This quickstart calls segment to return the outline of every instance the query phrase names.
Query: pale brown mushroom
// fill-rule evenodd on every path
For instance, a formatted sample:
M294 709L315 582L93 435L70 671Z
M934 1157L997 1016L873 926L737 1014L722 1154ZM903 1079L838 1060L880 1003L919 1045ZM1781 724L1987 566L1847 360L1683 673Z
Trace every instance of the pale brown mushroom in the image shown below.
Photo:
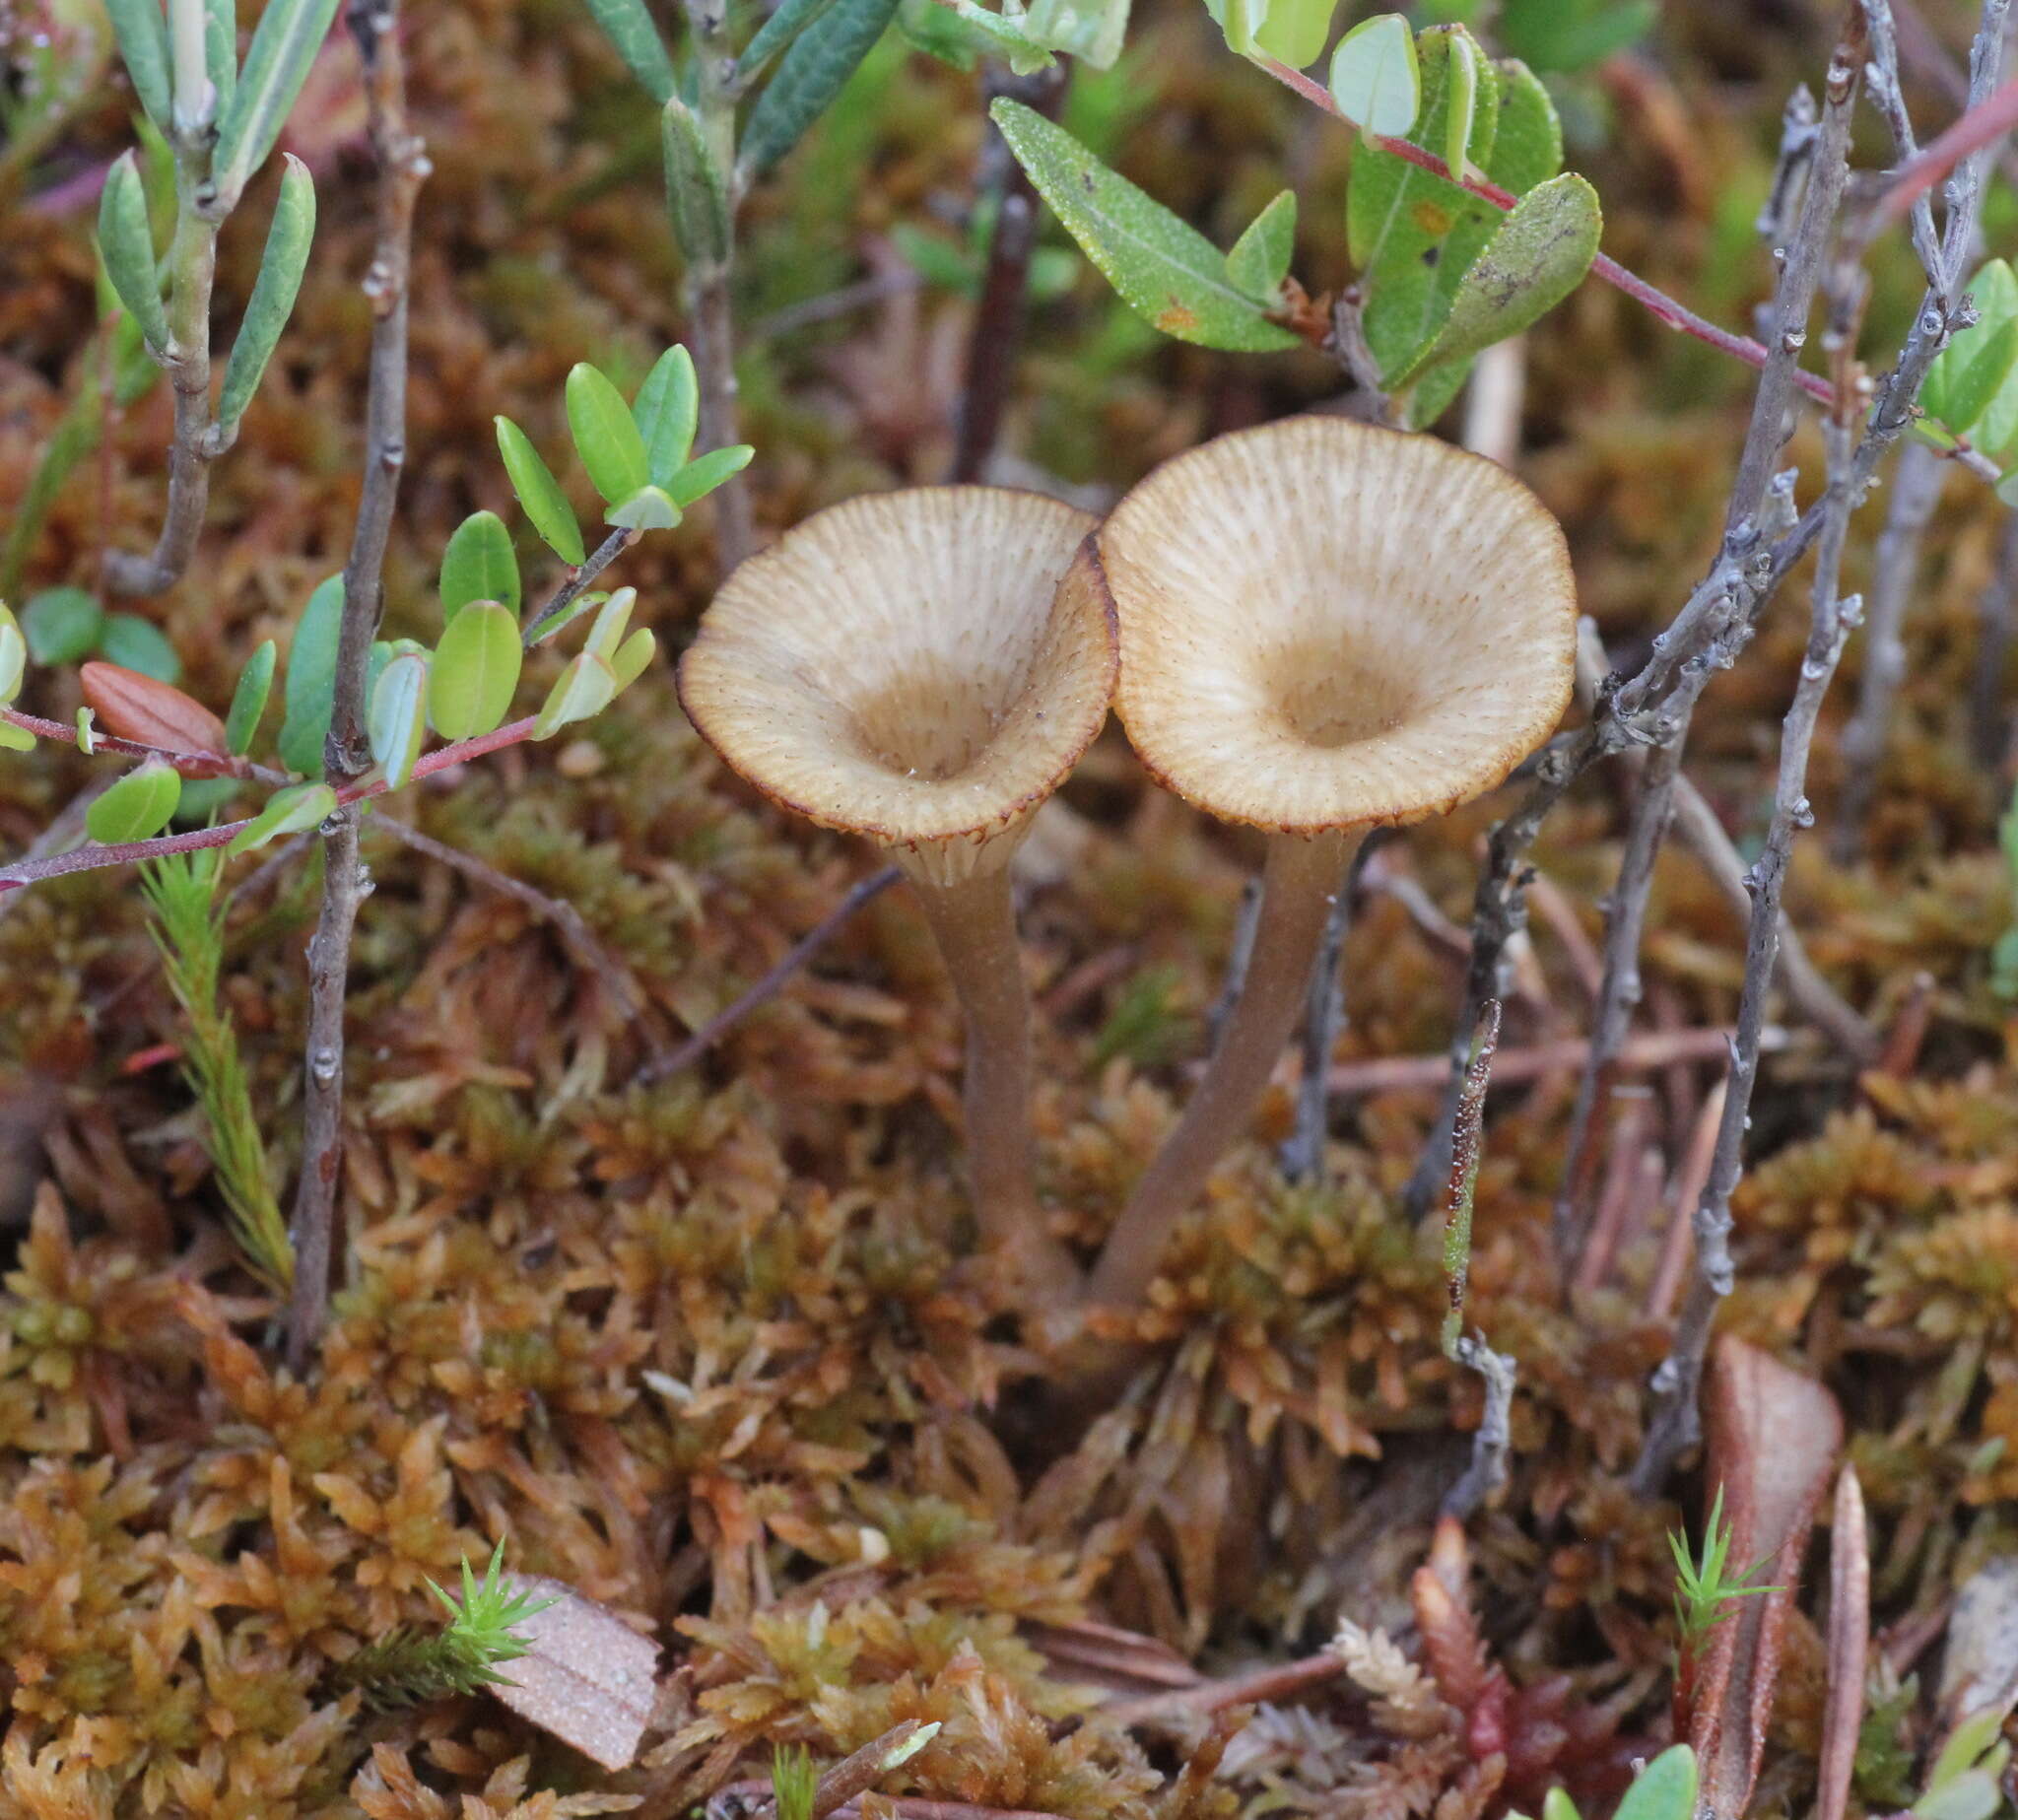
M1574 582L1561 527L1527 489L1496 464L1438 441L1333 417L1307 416L1213 440L1160 467L1124 498L1080 559L1080 584L1104 582L1118 615L1122 660L1114 707L1144 764L1165 786L1218 818L1269 831L1263 896L1244 990L1184 1115L1134 1190L1091 1278L1094 1300L1127 1304L1147 1290L1170 1229L1196 1197L1218 1158L1248 1124L1299 1014L1329 904L1365 832L1435 817L1496 786L1552 732L1572 695L1576 610Z
M866 497L816 513L736 570L715 597L679 668L680 698L696 727L731 768L775 801L822 826L862 835L890 853L914 884L967 1019L966 1132L975 1218L984 1244L1008 1248L1026 1279L1053 1290L1077 1280L1068 1255L1042 1229L1030 1118L1031 1012L1010 893L1009 862L1035 812L1062 781L1105 723L1116 671L1115 629L1103 593L1058 587L1094 523L1087 514L1042 496L982 487L935 487Z

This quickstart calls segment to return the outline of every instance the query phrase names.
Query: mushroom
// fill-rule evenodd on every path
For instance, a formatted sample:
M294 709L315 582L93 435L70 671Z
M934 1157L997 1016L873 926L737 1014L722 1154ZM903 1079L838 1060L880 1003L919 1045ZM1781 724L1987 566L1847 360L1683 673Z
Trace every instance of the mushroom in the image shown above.
M1118 618L1122 661L1114 708L1145 767L1169 789L1220 819L1267 830L1263 895L1244 988L1191 1103L1126 1204L1089 1282L1094 1301L1129 1304L1146 1291L1168 1234L1254 1112L1299 1013L1329 905L1366 831L1435 817L1496 786L1553 731L1572 694L1576 609L1573 577L1561 527L1526 488L1494 463L1439 441L1334 417L1306 416L1218 438L1161 466L1124 498L1079 560L1107 587Z
M1009 863L1037 809L1057 788L1105 723L1116 671L1115 630L1104 591L1059 586L1095 522L1087 514L1040 495L951 485L868 496L817 512L734 572L716 595L678 670L679 695L692 723L729 766L774 801L824 827L862 835L888 852L914 886L967 1020L965 1118L972 1194L982 1243L1005 1250L1030 1285L1052 1290L1078 1286L1070 1255L1044 1234L1037 1197L1031 1096L1031 1009L1011 901Z

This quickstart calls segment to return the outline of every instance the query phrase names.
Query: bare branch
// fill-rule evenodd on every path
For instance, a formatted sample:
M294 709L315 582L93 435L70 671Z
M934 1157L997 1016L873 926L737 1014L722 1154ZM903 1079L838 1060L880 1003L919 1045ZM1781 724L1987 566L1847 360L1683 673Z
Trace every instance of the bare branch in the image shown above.
M1667 1357L1654 1378L1655 1405L1631 1482L1639 1496L1655 1496L1676 1458L1701 1433L1697 1394L1715 1309L1734 1284L1730 1201L1742 1172L1744 1139L1760 1063L1759 1037L1777 960L1783 888L1795 832L1814 823L1805 788L1809 754L1824 699L1860 609L1857 596L1838 597L1841 563L1854 497L1854 339L1864 284L1848 251L1842 251L1830 276L1830 316L1827 341L1845 405L1826 422L1827 481L1811 601L1810 633L1794 696L1783 723L1774 810L1763 851L1746 878L1753 900L1736 1038L1710 1179L1691 1219L1696 1243L1696 1270Z
M773 997L872 900L900 880L900 869L891 865L857 883L834 909L784 954L760 979L687 1038L678 1047L649 1063L636 1078L637 1085L647 1085L675 1074L694 1064L741 1021Z
M1038 237L1039 210L1036 189L990 119L981 152L981 193L992 198L993 216L982 287L970 337L951 478L955 483L983 480L1014 379L1025 315L1030 260ZM1055 117L1067 81L1067 67L1062 62L1025 77L990 74L986 97L1010 96L1048 117Z
M359 514L343 578L344 595L329 731L324 746L324 774L331 783L347 789L369 769L364 698L370 651L382 609L383 566L405 454L410 246L416 199L430 169L422 141L407 130L403 54L398 34L398 0L348 0L347 18L364 65L371 144L376 164L376 237L364 288L373 312L366 417L366 466ZM297 1264L288 1312L288 1359L298 1375L305 1371L319 1343L327 1313L331 1237L343 1153L344 1017L352 935L370 882L361 863L358 809L345 802L324 826L323 902L308 951L310 1011L306 1042L303 1156L291 1225Z

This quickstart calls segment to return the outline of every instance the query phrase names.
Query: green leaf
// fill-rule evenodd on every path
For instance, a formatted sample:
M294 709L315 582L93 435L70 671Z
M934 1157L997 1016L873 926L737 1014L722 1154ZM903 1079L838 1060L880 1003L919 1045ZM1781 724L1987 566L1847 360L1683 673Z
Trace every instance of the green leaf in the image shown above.
M1284 190L1263 208L1227 253L1225 263L1228 278L1242 291L1271 306L1279 303L1282 282L1288 272L1294 250L1298 207L1294 191Z
M1602 217L1595 191L1583 177L1567 172L1533 189L1509 213L1498 236L1464 274L1438 337L1395 381L1402 384L1433 364L1468 361L1487 346L1520 332L1570 295L1581 283L1597 252Z
M1039 53L1063 52L1099 71L1112 67L1121 50L1130 10L1130 0L1032 0L1023 17L1023 27ZM1276 0L1276 8L1292 26L1301 25L1307 37L1311 27L1305 22L1318 8L1323 9L1323 25L1318 32L1319 49L1333 0ZM1047 54L1032 67L1044 67L1051 61ZM1304 41L1292 33L1286 41L1294 44ZM1318 53L1313 48L1303 61Z
M795 39L750 111L741 140L740 165L751 174L761 174L792 149L815 119L825 112L879 38L896 11L897 0L839 0Z
M521 670L523 654L515 611L493 599L468 602L447 627L436 651L427 707L436 731L445 740L461 740L493 731L508 714Z
M1977 322L1955 334L1931 363L1918 398L1922 410L1958 436L1971 435L1996 398L1997 386L1983 388L1970 382L1980 363L2006 326L2018 320L2018 278L2006 260L1987 261L1971 279L1966 291L1977 311ZM1982 378L1988 379L1993 367L1983 367Z
M220 114L229 107L235 94L237 71L237 33L235 0L206 0L204 39L207 72L215 93L215 107Z
M989 110L1010 148L1040 192L1119 295L1160 330L1177 338L1234 351L1264 351L1294 346L1297 338L1267 319L1261 306L1229 279L1225 257L1201 235L1100 161L1079 141L1033 109L1004 97Z
M1922 1796L1910 1811L1915 1820L1990 1820L2003 1803L1996 1778L1980 1770L1971 1769L1957 1775Z
M639 531L674 528L681 520L682 509L666 489L648 484L627 499L612 506L605 514L605 522L616 527Z
M1558 1786L1550 1788L1544 1797L1541 1820L1581 1820L1581 1814L1575 1802L1565 1789Z
M285 169L260 264L241 323L228 361L220 394L217 421L227 436L235 433L268 364L296 303L314 233L317 202L307 166L291 154L285 154Z
M1474 40L1465 32L1453 34L1448 43L1447 100L1442 155L1453 177L1460 178L1466 174L1467 151L1475 113L1483 58Z
M25 604L21 624L29 651L36 662L44 664L73 664L81 661L96 651L106 618L98 600L85 589L73 586L61 586L40 591Z
M754 447L746 444L735 444L712 450L690 462L674 476L667 489L675 505L684 509L713 491L748 465L754 454Z
M1348 196L1348 248L1368 296L1364 321L1367 341L1384 378L1390 380L1410 365L1440 329L1464 272L1500 228L1500 209L1387 152L1362 145L1355 157ZM1417 143L1442 144L1449 109L1449 43L1458 27L1425 31L1418 45L1424 102L1412 137ZM1499 72L1488 64L1480 70L1468 153L1471 163L1490 169L1499 115Z
M101 198L98 226L101 252L106 273L122 307L133 317L152 349L166 356L169 335L163 302L145 197L134 152L127 150L109 169Z
M1975 348L1967 365L1954 378L1943 415L1948 426L1990 448L1995 438L1986 431L1985 420L2018 364L2018 317L1999 323Z
M0 751L29 752L34 750L36 743L35 736L26 729L0 720Z
M576 515L554 476L523 432L509 419L500 415L495 421L502 458L515 495L540 537L566 562L577 568L585 559L585 551Z
M27 656L27 646L22 631L10 620L0 624L0 704L9 704L18 696L24 678Z
M612 593L602 606L582 647L583 652L612 662L628 629L637 598L636 588L627 586Z
M698 424L698 384L692 357L684 346L673 346L658 359L640 388L633 405L633 414L645 447L648 473L653 485L664 487L688 460Z
M1491 180L1519 197L1562 169L1563 140L1561 119L1547 89L1526 65L1514 59L1499 59L1494 66L1498 79L1499 110L1492 147L1485 168Z
M1262 50L1257 34L1265 24L1269 9L1269 0L1206 0L1208 13L1221 28L1229 47L1238 55L1252 57Z
M284 689L284 718L277 745L278 756L289 770L317 775L322 771L324 746L333 710L333 694L343 607L343 582L340 574L325 578L312 592L293 635Z
M1627 47L1647 33L1658 16L1658 0L1505 0L1499 24L1500 38L1510 49L1534 67L1568 74L1581 69Z
M167 24L160 0L105 0L120 53L146 115L165 133L170 129L172 115Z
M1674 1745L1657 1755L1641 1771L1619 1805L1613 1820L1693 1820L1699 1775L1694 1754L1688 1745Z
M330 27L337 0L270 0L255 30L230 105L221 115L211 169L221 205L229 210L271 150Z
M660 34L642 0L588 0L590 11L628 68L656 104L665 102L675 92L676 81L672 63Z
M371 692L367 717L367 732L372 758L382 768L388 787L397 790L409 780L421 750L427 726L430 662L425 652L404 652L389 659Z
M669 211L677 243L689 266L704 269L721 265L728 257L731 230L726 181L709 151L697 113L677 95L666 101L661 111L661 145Z
M748 85L802 33L808 29L831 8L836 0L782 0L750 40L737 60L736 77L739 84Z
M1416 122L1421 104L1421 80L1415 39L1405 19L1396 13L1372 16L1346 34L1333 53L1327 85L1343 116L1362 129L1387 138L1407 135Z
M180 680L181 664L174 647L154 624L134 614L121 612L106 615L99 643L100 654L110 661L164 683L174 684Z
M336 793L327 783L309 782L285 788L275 794L225 848L228 858L262 847L276 839L315 829L338 808Z
M1321 55L1329 34L1337 0L1267 0L1264 18L1252 34L1259 49L1296 69L1305 69Z
M86 813L86 829L93 840L109 846L152 838L169 825L180 797L181 777L169 765L152 760L120 777L91 803Z
M2000 1707L1993 1703L1970 1715L1957 1723L1945 1739L1926 1778L1926 1786L1929 1793L1937 1792L1975 1767L1999 1741L2008 1705Z
M496 513L481 509L465 518L449 539L443 555L438 585L444 625L452 625L461 608L473 600L501 602L515 619L521 607L521 578L507 528Z
M640 628L633 632L616 650L610 660L616 692L620 694L637 680L649 663L656 647L654 635L647 629Z
M616 505L650 483L644 447L636 420L614 384L596 367L578 362L571 371L566 381L566 410L575 447L593 485L607 504Z
M267 639L254 652L241 670L226 719L227 750L235 756L241 756L248 751L267 705L277 664L277 647L273 639Z
M583 651L571 660L557 680L535 719L533 738L545 740L566 726L594 715L606 708L616 693L616 680L610 665L600 657Z
M1031 28L1036 9L1013 14L995 11L973 0L945 0L935 8L964 34L975 57L991 54L1004 58L1013 74L1025 76L1055 65L1055 57ZM936 55L944 55L947 47L926 42L919 46ZM905 27L900 10L900 31L916 42L915 29ZM947 59L962 67L972 67L972 62L962 63L957 54Z

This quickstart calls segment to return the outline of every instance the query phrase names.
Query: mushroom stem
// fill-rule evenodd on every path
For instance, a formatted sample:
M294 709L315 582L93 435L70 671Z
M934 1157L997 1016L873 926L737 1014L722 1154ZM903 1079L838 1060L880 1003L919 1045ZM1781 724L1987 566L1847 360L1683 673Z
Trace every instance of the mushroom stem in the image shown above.
M1364 831L1346 828L1312 835L1274 834L1269 839L1260 908L1244 986L1185 1112L1142 1177L1102 1251L1089 1283L1091 1301L1123 1306L1139 1302L1152 1281L1170 1231L1197 1196L1219 1157L1246 1128L1304 1008L1311 971L1328 914Z
M1030 1118L1032 1076L1032 1001L1023 970L1007 864L986 865L952 883L914 878L918 896L963 1010L967 1026L964 1106L970 1185L982 1246L1002 1252L1029 1287L1075 1295L1080 1274L1066 1250L1045 1232L1036 1186L1036 1146Z

